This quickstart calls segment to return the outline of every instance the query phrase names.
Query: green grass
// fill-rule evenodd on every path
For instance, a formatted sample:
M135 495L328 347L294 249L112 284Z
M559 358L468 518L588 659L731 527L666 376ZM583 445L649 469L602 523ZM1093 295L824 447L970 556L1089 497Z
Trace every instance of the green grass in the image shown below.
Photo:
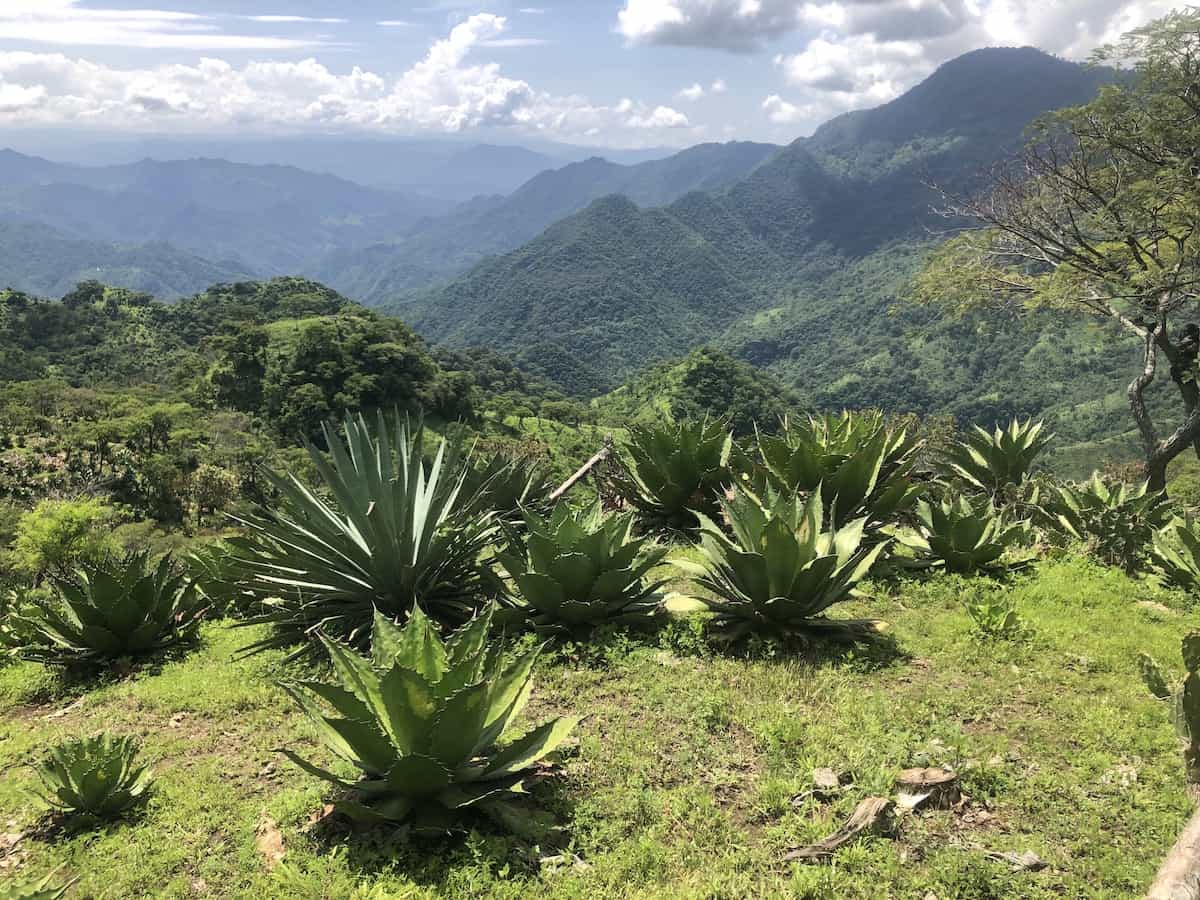
M66 682L36 666L16 663L0 670L0 818L8 832L29 832L15 852L22 874L38 875L60 866L80 879L72 897L729 897L763 896L864 898L1137 897L1190 812L1180 751L1163 706L1152 700L1136 675L1135 654L1146 649L1177 671L1179 638L1196 621L1184 598L1067 555L1007 583L945 576L872 588L845 613L887 619L891 642L866 651L797 655L769 645L726 655L699 640L693 628L677 623L653 639L614 634L588 647L564 647L546 656L527 720L570 711L585 716L559 784L537 786L536 798L563 826L563 846L532 847L487 829L444 841L306 827L328 796L324 786L274 753L283 744L328 762L311 729L272 682L282 674L278 655L231 661L252 634L217 623L206 628L204 645L189 655L100 684ZM104 829L72 835L39 831L42 811L25 793L33 777L26 764L51 741L102 729L139 735L158 775L154 795L143 813ZM969 802L963 809L904 817L897 838L870 837L844 848L831 866L782 863L786 851L831 833L864 796L891 793L899 769L941 763L959 770ZM1007 591L1033 631L1022 643L989 642L974 635L962 598L977 591ZM802 798L817 766L851 774L852 784L832 804ZM279 828L286 856L272 870L255 846L256 829L267 820ZM1014 873L985 853L1032 850L1050 865L1040 873Z

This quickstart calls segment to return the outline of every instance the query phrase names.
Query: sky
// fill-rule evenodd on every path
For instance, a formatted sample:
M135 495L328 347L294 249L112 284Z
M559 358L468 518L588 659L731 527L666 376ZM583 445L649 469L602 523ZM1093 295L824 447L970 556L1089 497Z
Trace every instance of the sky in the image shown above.
M343 134L447 136L512 143L535 139L601 147L674 147L714 140L791 141L845 110L879 105L901 94L947 60L978 47L1032 45L1066 58L1086 59L1093 48L1170 10L1176 3L1155 0L529 0L0 0L0 130L66 128L90 134Z

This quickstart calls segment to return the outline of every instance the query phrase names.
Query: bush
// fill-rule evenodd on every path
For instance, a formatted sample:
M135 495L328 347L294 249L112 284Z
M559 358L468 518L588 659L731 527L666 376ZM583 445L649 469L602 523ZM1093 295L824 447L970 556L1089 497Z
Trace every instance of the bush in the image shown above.
M144 801L152 782L152 775L148 768L135 763L140 748L132 737L114 738L104 733L91 738L67 741L52 748L36 769L44 789L36 794L53 809L82 823L111 820Z

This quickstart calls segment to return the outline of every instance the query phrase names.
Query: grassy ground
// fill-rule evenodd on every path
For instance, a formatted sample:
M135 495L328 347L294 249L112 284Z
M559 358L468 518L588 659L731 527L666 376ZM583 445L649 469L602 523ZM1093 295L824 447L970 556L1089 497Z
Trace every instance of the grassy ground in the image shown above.
M736 657L715 652L682 626L650 640L614 635L587 649L565 647L544 662L529 717L572 711L586 715L559 785L539 787L537 798L565 827L562 847L532 847L487 829L441 843L309 824L328 796L323 784L291 767L273 749L286 744L325 760L310 729L272 682L282 674L278 656L230 661L252 634L217 623L206 628L203 646L184 657L101 684L68 683L29 663L0 668L0 831L25 835L0 862L0 871L42 874L56 867L80 879L71 897L653 897L973 898L977 897L1137 897L1190 812L1179 749L1163 707L1151 699L1136 675L1135 654L1144 648L1177 670L1179 638L1195 619L1179 597L1068 556L1005 584L947 577L875 588L848 613L878 615L891 623L892 642L867 652L804 658L761 647ZM53 832L25 791L34 783L26 764L52 740L102 729L141 735L159 779L145 811L110 828L73 835ZM903 817L896 838L867 837L841 851L831 866L783 863L787 851L831 833L864 796L890 793L900 768L941 763L960 771L969 802L958 810ZM1023 642L987 642L974 636L961 599L980 590L1012 592L1033 633ZM817 766L848 773L853 782L831 803L806 794ZM986 853L1031 850L1049 865L1041 872L1015 872Z

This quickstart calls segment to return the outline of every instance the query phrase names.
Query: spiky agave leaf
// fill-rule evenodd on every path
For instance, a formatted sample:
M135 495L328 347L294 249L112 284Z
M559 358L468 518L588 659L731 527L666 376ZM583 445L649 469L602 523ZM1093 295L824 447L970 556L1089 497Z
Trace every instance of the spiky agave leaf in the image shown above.
M319 767L287 748L280 751L304 770L335 785L349 795L337 804L349 817L372 822L407 822L436 829L451 828L462 811L475 806L488 813L518 798L540 762L561 744L574 726L575 719L553 719L503 747L497 743L527 703L532 690L532 669L541 649L535 649L513 660L507 659L500 643L487 640L493 617L490 608L443 641L420 607L414 607L403 628L375 611L371 657L365 659L344 643L322 637L341 686L312 681L282 685L311 720L328 749L362 775L353 783Z
M79 878L73 878L63 884L54 884L59 870L56 870L40 878L30 878L12 877L0 883L0 900L61 900Z
M833 605L849 598L886 548L886 540L871 547L863 545L864 519L858 519L840 528L826 528L820 491L815 491L806 501L794 494L779 494L769 491L765 502L744 489L720 503L732 537L708 517L701 515L700 549L704 558L702 565L679 559L674 563L695 577L698 584L716 596L703 601L735 635L753 629L769 633L859 631L864 622L844 623L825 618L823 614Z
M1155 533L1150 549L1151 559L1160 578L1166 583L1192 593L1200 592L1200 534L1191 520L1177 520Z
M545 464L540 459L523 457L507 452L484 454L472 451L464 462L464 477L463 490L467 496L475 498L475 510L493 513L504 524L520 524L524 511L545 512L550 508L549 498L554 488Z
M917 553L919 557L952 572L966 573L1012 567L1026 563L1029 559L1002 559L1010 549L1029 540L1031 533L1028 521L1013 522L987 497L973 499L967 497L951 495L936 503L920 500L915 508L920 530L899 530L896 537L900 542Z
M153 654L195 638L208 604L185 574L178 570L169 556L152 565L148 554L134 553L123 558L85 564L72 576L55 580L56 596L51 600L29 603L11 617L0 639L21 657L46 663L62 665L107 661Z
M796 422L786 419L777 435L756 434L757 463L761 470L747 472L752 483L758 483L760 494L767 485L781 493L811 493L820 489L825 515L837 528L862 517L870 533L910 509L923 488L910 477L923 442L905 430L888 427L881 414L845 412L839 415L827 415Z
M526 515L526 538L511 542L508 552L497 555L499 564L508 575L508 618L524 621L541 631L575 631L603 624L644 621L656 611L660 602L657 593L664 581L650 582L646 576L666 555L666 549L655 545L649 538L634 538L632 514L605 514L599 502L579 513L562 501L547 519L532 513Z
M650 528L671 531L686 531L696 526L695 510L713 512L719 494L731 478L729 460L733 445L732 434L722 421L706 420L632 427L626 451L627 461L624 474L614 476L614 484L619 494L635 509Z
M1037 458L1054 438L1053 434L1045 430L1043 422L1029 419L1024 422L1015 417L1005 426L997 425L991 433L976 425L972 431L940 452L939 466L951 479L959 481L967 488L985 492L995 496L1008 489L1022 485L1030 475Z
M361 415L346 418L341 438L329 425L324 426L329 458L311 444L307 449L329 499L291 475L270 477L280 499L277 507L240 520L249 533L232 560L241 572L241 583L262 601L265 611L249 621L273 625L272 636L248 648L248 652L303 641L319 630L363 647L368 641L375 608L394 618L404 615L415 603L441 622L462 622L472 616L482 584L480 556L497 531L493 516L473 509L473 498L463 491L463 473L454 461L455 452L443 439L431 464L423 462L423 429L412 430L400 416L390 428L381 412L373 429Z
M67 741L52 748L36 767L44 790L35 793L54 810L82 821L107 820L116 817L145 800L152 782L152 774L147 766L136 764L139 746L133 737L114 737L103 733L92 737Z

